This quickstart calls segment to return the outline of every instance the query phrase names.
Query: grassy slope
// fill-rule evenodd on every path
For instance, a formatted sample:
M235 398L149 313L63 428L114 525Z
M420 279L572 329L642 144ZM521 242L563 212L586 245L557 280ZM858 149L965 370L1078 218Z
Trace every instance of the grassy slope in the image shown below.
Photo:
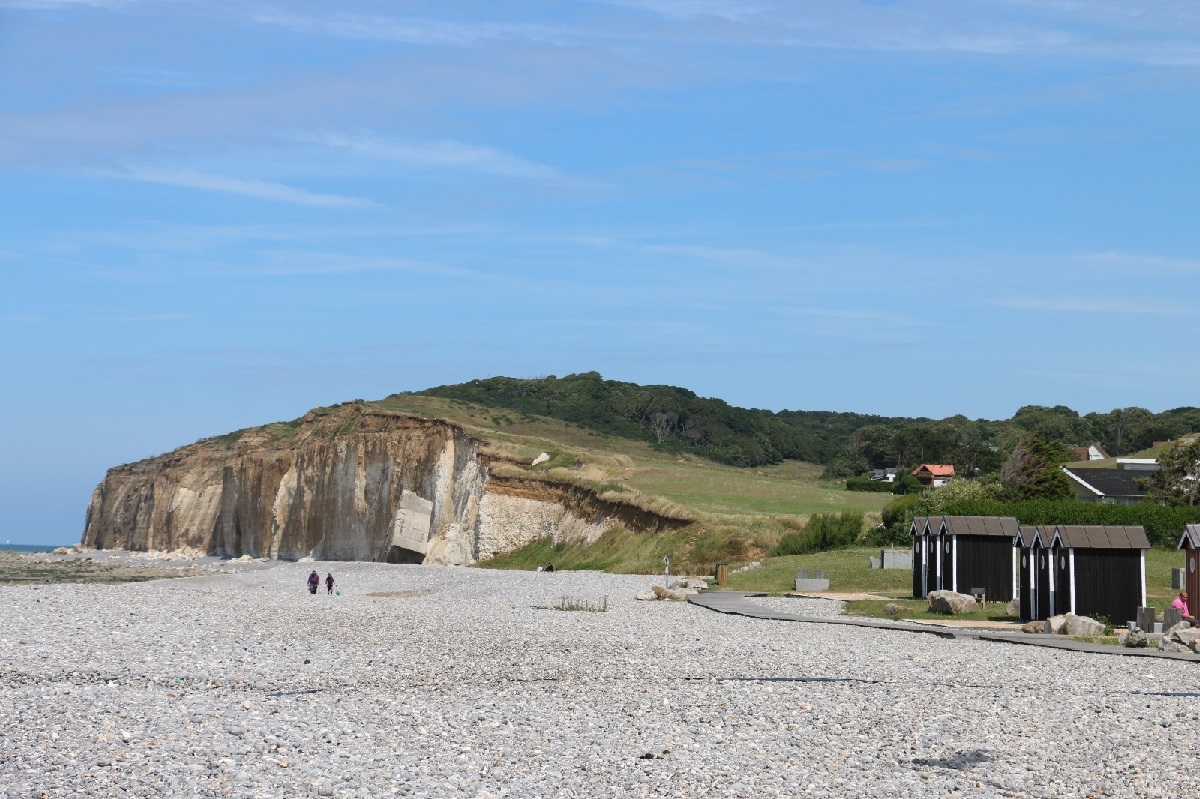
M819 481L820 466L795 462L751 470L719 465L690 455L679 456L657 452L648 443L607 436L563 422L438 398L409 395L396 395L368 405L429 417L445 418L463 426L469 433L488 442L487 452L527 464L543 451L551 455L547 477L588 485L606 494L652 508L658 503L685 509L697 522L679 531L641 536L619 527L592 546L540 542L488 562L487 567L530 568L549 561L562 568L594 568L624 572L661 573L663 556L672 557L676 572L710 572L716 562L735 562L765 555L782 534L801 528L810 513L855 511L867 514L868 522L874 524L891 495L844 491L843 483ZM578 471L568 468L577 458L586 465Z
M552 463L571 463L578 457L588 465L578 473L564 468L550 469L550 476L588 483L601 490L639 497L662 497L693 512L699 521L679 531L641 536L618 527L594 545L537 543L489 562L486 566L525 569L552 561L559 568L586 568L639 573L662 573L662 557L672 557L674 573L710 574L718 561L736 566L751 558L762 557L783 533L799 528L810 513L860 511L872 521L891 495L844 491L843 484L819 481L820 466L795 462L755 469L737 469L689 456L678 457L657 452L645 442L609 437L561 421L496 410L438 398L398 395L369 405L423 416L450 419L489 443L492 450L527 463L544 451L554 456ZM760 568L731 576L730 589L784 592L792 589L796 570L824 569L834 591L867 592L896 598L911 596L911 575L906 571L868 569L868 558L878 550L855 549L765 560ZM1182 565L1182 556L1176 551L1151 550L1147 558L1147 584L1150 603L1162 609L1176 593L1170 587L1170 568Z

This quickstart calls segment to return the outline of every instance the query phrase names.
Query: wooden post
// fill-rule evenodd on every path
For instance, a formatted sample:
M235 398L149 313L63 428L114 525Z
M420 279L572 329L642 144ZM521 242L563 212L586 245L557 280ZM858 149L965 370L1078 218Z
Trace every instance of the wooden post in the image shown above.
M722 586L728 583L728 564L716 564L715 571L715 583Z
M1140 630L1147 633L1153 633L1156 620L1156 612L1154 607L1140 607L1137 611L1137 625Z
M1164 610L1163 619L1163 631L1165 632L1182 620L1182 611L1178 609L1170 607Z

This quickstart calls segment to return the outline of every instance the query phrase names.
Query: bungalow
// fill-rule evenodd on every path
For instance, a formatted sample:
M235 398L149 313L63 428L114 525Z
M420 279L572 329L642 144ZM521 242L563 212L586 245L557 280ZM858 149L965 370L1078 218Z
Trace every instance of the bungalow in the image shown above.
M954 465L934 464L922 464L911 473L926 487L938 488L946 484L955 476Z
M887 468L873 470L869 478L872 481L880 481L890 483L894 482L898 472L898 467L885 467Z
M1070 447L1069 449L1077 456L1077 460L1084 461L1102 460L1111 457L1098 442L1087 446Z
M1063 466L1062 470L1070 478L1076 499L1085 502L1129 505L1143 502L1147 490L1138 483L1139 477L1137 473L1131 470L1075 467L1070 468Z

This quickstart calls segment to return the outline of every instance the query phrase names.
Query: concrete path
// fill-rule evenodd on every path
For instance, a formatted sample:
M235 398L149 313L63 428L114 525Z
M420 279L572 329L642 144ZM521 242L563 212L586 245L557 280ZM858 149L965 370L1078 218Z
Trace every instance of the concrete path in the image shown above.
M1136 657L1163 658L1200 663L1200 654L1162 652L1156 649L1142 649L1108 646L1077 641L1064 636L1020 633L998 633L980 629L956 628L857 617L823 618L778 612L751 601L751 597L765 597L767 593L725 591L705 591L687 598L690 602L711 611L760 619L806 623L843 625L874 629L930 634L949 639L969 639L1017 645L1032 645L1086 653Z

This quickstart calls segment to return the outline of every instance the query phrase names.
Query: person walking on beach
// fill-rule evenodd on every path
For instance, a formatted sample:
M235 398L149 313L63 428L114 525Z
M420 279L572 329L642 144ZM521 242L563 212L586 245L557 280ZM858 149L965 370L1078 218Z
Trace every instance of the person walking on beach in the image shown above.
M327 594L333 594L335 581L332 573L328 573L325 582L327 589Z
M317 571L313 569L308 578L308 585L310 594L316 594L321 580Z

